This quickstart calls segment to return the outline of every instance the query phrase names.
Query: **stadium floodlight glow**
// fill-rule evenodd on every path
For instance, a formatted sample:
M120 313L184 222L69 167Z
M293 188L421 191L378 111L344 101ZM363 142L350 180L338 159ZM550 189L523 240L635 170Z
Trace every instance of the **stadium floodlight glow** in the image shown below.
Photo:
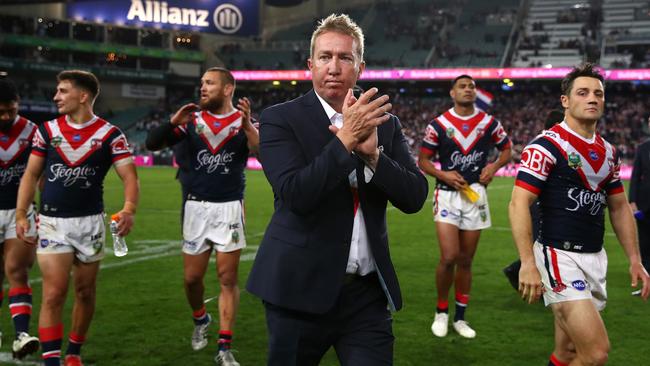
M276 80L275 79L272 83L273 86L278 86L280 85L280 81Z
M291 83L291 85L295 86L296 84L297 86L297 81L296 80L292 80Z

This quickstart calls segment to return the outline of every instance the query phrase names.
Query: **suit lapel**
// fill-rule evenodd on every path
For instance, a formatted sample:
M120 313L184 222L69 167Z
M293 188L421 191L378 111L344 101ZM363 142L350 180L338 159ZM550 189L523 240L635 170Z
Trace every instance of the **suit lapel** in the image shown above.
M312 136L314 139L313 144L320 149L323 146L330 142L334 135L329 129L331 123L326 114L314 90L312 89L301 99L301 106L303 107L304 117L301 121L301 123L306 123L311 124Z

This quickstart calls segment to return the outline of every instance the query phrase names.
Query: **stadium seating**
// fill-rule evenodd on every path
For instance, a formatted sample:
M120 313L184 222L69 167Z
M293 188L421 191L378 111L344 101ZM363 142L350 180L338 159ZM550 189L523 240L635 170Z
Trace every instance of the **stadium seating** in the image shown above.
M369 68L408 67L499 66L505 49L505 42L512 29L512 19L507 23L486 24L486 17L495 11L492 6L479 0L468 0L455 4L417 0L406 2L390 2L374 3L367 8L353 8L341 11L348 14L362 26L366 39L366 49L365 58ZM224 63L233 69L279 69L304 68L309 52L309 39L314 27L314 21L306 21L284 29L280 30L261 40L242 40L234 51L222 47L219 56ZM501 2L505 10L515 9L519 1L505 0ZM477 33L481 38L481 42L476 42Z
M601 25L601 32L603 39L603 53L600 64L605 67L609 68L634 67L647 67L650 63L650 53L648 53L648 41L650 37L650 18L648 14L650 7L648 3L629 0L603 0L603 21Z
M597 61L600 55L600 39L598 30L600 25L601 11L587 2L583 3L577 3L572 0L557 0L547 1L537 0L532 3L525 24L525 29L520 40L516 58L512 65L518 67L551 65L554 67L571 66L583 61Z

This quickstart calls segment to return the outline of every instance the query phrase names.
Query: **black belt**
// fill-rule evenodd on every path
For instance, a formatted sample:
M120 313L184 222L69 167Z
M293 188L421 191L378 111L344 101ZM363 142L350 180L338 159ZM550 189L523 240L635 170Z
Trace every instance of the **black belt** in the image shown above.
M343 284L346 285L350 284L357 281L365 281L373 279L377 279L377 274L376 272L372 272L362 276L358 274L352 274L346 273L344 277Z
M457 192L458 190L454 188L443 183L437 183L435 188L445 191ZM469 183L468 181L468 186L475 183Z
M186 200L189 201L205 202L216 203L221 203L234 201L236 200L221 200L207 199L197 196L193 194L187 194L186 196Z
M538 239L541 244L545 246L549 246L554 248L571 252L582 253L596 253L602 251L602 245L600 246L587 245L583 243L579 243L570 241L549 241Z

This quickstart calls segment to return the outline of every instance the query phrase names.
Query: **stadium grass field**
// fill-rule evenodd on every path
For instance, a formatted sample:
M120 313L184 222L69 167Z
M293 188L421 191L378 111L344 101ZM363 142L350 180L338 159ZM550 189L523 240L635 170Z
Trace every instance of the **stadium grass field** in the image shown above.
M475 340L463 340L451 330L446 338L435 338L430 330L435 304L434 270L439 255L431 213L431 193L423 209L415 215L406 215L392 208L388 213L390 246L404 296L404 309L394 315L395 365L546 365L553 346L552 312L539 304L525 305L506 281L501 269L516 258L507 217L507 206L513 182L512 178L498 178L488 187L493 227L483 232L474 264L474 281L467 318L478 333ZM212 365L218 326L213 323L210 346L198 352L191 351L189 340L193 327L182 287L179 211L181 199L179 184L174 180L175 170L167 167L140 168L141 200L134 230L128 238L130 253L124 258L115 258L109 249L99 274L96 314L83 350L84 361L89 365ZM248 170L246 195L247 249L243 252L240 270L241 301L234 338L237 359L245 366L265 365L267 340L263 308L260 300L245 291L244 287L255 252L272 212L273 198L271 190L262 172ZM609 303L603 314L612 345L609 365L650 365L648 349L648 304L631 295L627 260L609 228L605 238L609 256ZM113 213L122 206L122 189L116 174L110 172L105 185L106 212ZM4 334L0 357L0 364L9 365L13 330L5 300L0 323ZM41 294L40 274L36 265L31 274L34 299L31 333L36 333ZM213 263L206 280L206 298L213 298L219 292ZM72 292L69 292L65 313L65 335L69 332ZM335 354L329 351L321 365L338 365ZM217 315L216 300L207 304L212 314ZM41 356L28 358L24 364L37 364Z

